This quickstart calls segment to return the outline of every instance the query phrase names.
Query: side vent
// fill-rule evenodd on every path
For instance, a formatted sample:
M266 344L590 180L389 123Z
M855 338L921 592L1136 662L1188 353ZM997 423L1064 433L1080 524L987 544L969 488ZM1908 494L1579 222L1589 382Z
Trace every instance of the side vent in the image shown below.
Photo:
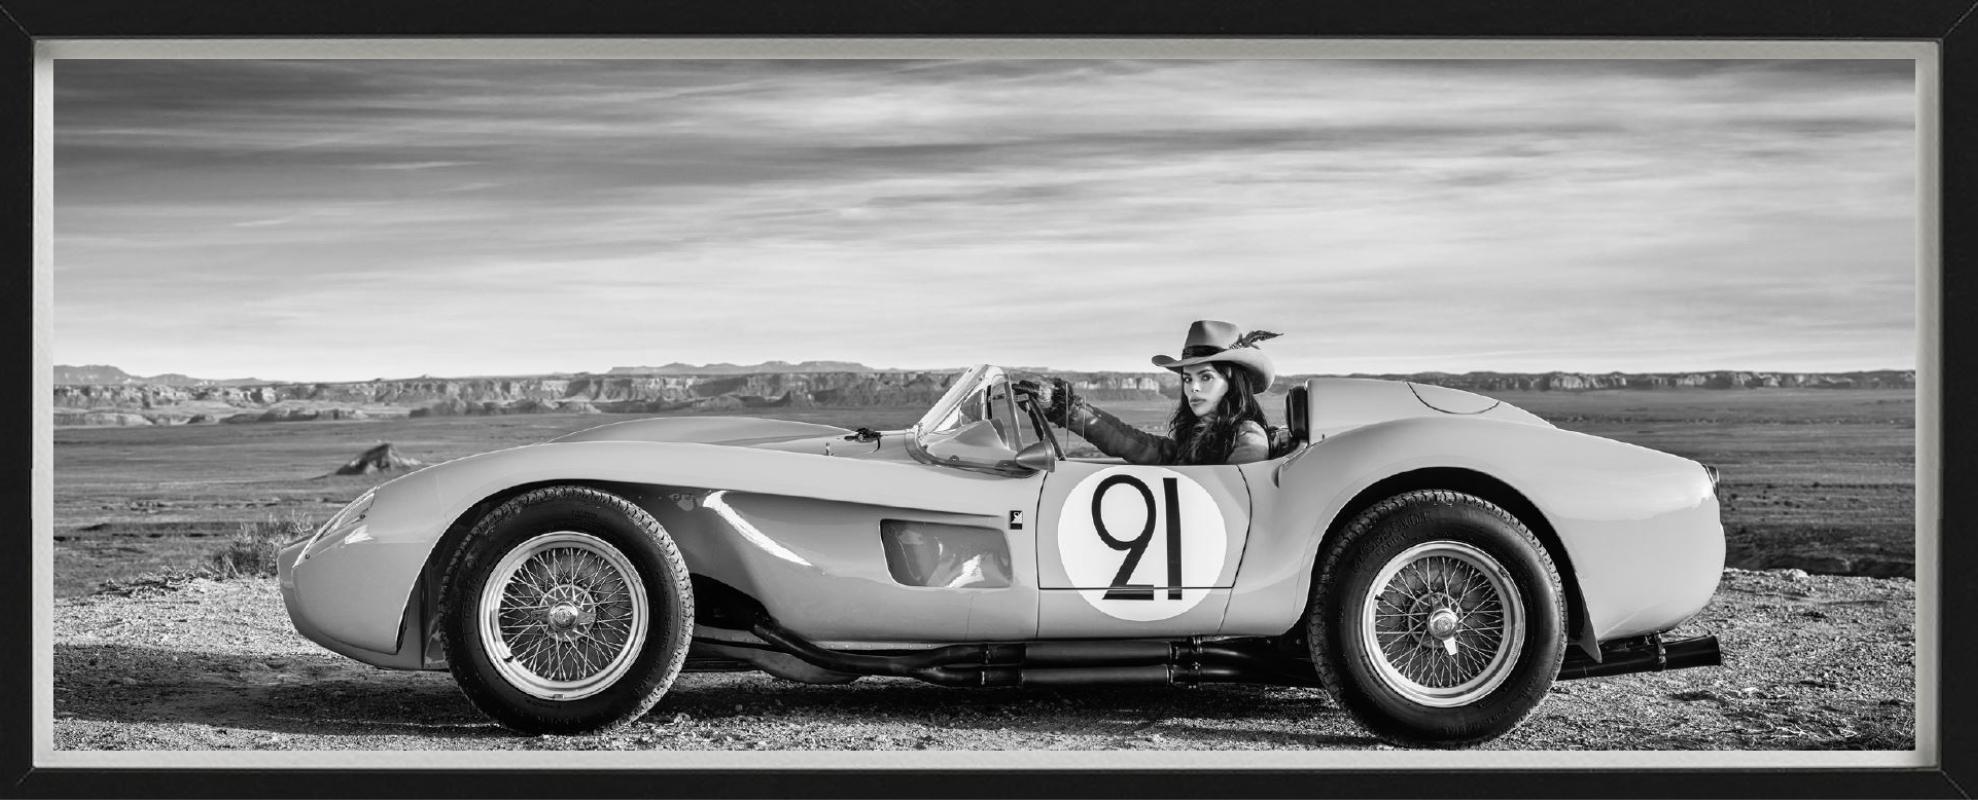
M1005 588L1011 585L1011 562L1007 539L1002 531L994 528L950 525L908 520L887 519L881 521L881 536L889 571L894 580L903 585L948 588Z

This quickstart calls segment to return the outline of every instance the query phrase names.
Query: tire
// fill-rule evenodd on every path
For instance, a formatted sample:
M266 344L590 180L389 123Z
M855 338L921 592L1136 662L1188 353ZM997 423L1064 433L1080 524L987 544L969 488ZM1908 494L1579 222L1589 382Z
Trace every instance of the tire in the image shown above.
M1479 744L1513 729L1539 705L1558 674L1565 649L1565 611L1560 576L1545 549L1520 521L1496 505L1471 495L1445 490L1410 491L1381 501L1352 519L1321 561L1307 634L1321 679L1342 707L1379 738L1402 746L1456 748Z
M526 734L573 734L611 730L639 719L662 697L682 668L692 635L693 601L688 571L676 544L651 515L623 498L588 487L565 485L535 489L507 501L477 522L456 548L441 580L440 625L451 672L467 698L501 725Z

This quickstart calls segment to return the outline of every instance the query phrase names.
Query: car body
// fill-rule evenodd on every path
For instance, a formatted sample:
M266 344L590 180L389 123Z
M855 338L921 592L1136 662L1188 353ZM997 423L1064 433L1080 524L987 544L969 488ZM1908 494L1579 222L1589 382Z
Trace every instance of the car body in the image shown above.
M1296 448L1279 458L1241 465L1154 466L1068 456L1037 407L1004 370L984 364L955 377L947 394L910 430L877 432L782 420L685 416L612 423L542 443L476 455L429 467L380 485L280 555L280 587L295 627L312 641L362 662L395 669L448 669L446 571L463 538L493 509L544 486L581 486L637 506L675 545L691 580L692 646L680 661L688 668L755 668L793 679L827 682L871 674L929 675L893 663L958 645L1031 644L1030 675L1009 678L1017 683L1109 682L1142 658L1133 642L1254 644L1230 663L1275 659L1269 666L1205 678L1297 683L1315 674L1299 649L1324 636L1309 626L1330 541L1382 499L1435 489L1480 499L1521 525L1557 574L1556 591L1537 584L1523 594L1557 593L1559 650L1548 656L1564 676L1716 662L1715 640L1682 644L1675 662L1660 635L1702 609L1715 591L1725 552L1713 470L1678 456L1562 429L1507 403L1453 389L1396 381L1314 378L1292 388L1286 402ZM1098 655L1045 657L1050 644L1088 643ZM1423 639L1430 651L1456 641ZM1521 584L1498 581L1507 597Z

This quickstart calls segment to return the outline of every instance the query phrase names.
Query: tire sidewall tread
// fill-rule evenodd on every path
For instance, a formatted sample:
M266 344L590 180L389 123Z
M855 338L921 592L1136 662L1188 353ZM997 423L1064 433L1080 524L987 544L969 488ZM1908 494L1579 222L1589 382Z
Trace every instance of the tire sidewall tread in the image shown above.
M532 489L506 501L477 521L452 549L440 582L439 627L449 667L462 691L476 706L506 728L529 734L568 734L601 732L620 728L644 716L666 692L681 671L693 632L693 598L688 569L675 541L648 512L622 497L588 486L569 484ZM619 681L595 694L568 702L533 697L511 686L488 664L479 639L479 598L493 566L514 547L549 530L575 530L596 536L628 557L645 585L650 619L642 651Z
M1324 554L1313 584L1313 613L1307 622L1307 636L1321 680L1340 705L1384 741L1411 747L1465 748L1495 738L1517 726L1540 705L1557 675L1565 650L1566 611L1560 576L1547 550L1522 522L1500 507L1475 496L1450 490L1414 490L1386 498L1358 514L1339 532L1340 540ZM1426 707L1400 696L1371 676L1369 658L1358 645L1358 622L1364 596L1377 572L1387 561L1412 545L1446 538L1480 548L1509 572L1524 598L1527 626L1525 640L1511 675L1491 693L1468 705L1450 708Z

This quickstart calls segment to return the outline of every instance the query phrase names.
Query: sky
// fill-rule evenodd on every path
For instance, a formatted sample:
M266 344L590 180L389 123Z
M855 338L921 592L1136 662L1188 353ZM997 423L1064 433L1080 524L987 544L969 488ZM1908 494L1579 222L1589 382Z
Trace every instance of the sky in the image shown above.
M1913 369L1918 209L1914 79L1909 61L1665 61L1155 60L58 61L54 71L54 363L116 365L134 374L322 381L609 370L612 366L836 360L903 369L978 364L1151 372L1150 356L1177 353L1190 320L1219 319L1285 334L1263 345L1283 373Z

